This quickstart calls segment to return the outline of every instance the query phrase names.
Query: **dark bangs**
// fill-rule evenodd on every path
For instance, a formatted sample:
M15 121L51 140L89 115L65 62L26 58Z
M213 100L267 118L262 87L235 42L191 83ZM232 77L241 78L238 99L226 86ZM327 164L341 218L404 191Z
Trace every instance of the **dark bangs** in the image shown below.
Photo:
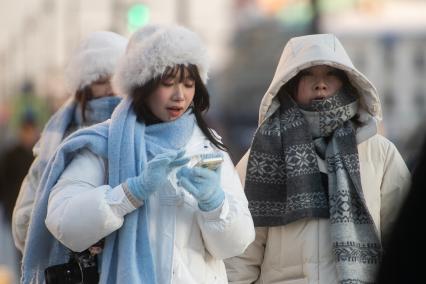
M179 79L180 83L184 81L185 79L184 74L185 76L185 69L187 70L189 74L189 78L194 81L198 74L198 70L196 66L191 64L187 66L183 64L178 64L180 65L176 65L173 67L167 67L164 73L161 75L160 80L163 81L167 80L171 78L175 78L178 73L180 74Z

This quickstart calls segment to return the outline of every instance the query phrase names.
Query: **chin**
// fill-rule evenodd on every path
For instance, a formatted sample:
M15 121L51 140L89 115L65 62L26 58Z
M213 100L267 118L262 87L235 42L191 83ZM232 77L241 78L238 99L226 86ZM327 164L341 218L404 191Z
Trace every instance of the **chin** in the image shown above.
M167 122L168 122L176 120L176 119L180 117L168 117L162 121Z

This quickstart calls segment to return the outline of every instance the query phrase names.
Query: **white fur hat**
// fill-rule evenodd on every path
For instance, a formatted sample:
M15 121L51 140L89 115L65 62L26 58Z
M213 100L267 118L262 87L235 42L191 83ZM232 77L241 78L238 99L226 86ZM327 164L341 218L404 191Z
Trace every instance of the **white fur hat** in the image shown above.
M67 89L70 94L75 94L77 90L84 88L100 78L105 76L109 76L113 75L118 59L124 54L127 43L128 42L126 38L118 34L107 31L98 31L91 34L81 42L79 47L71 58L65 70L65 84Z
M178 64L182 64L186 65L191 64L196 65L202 81L206 83L208 76L209 60L206 48L199 37L193 32L185 28L178 26L166 27L149 25L140 29L133 34L129 42L126 53L120 61L113 78L113 87L116 93L123 95L129 94L135 86L141 86L153 78L163 74L167 67L172 67Z

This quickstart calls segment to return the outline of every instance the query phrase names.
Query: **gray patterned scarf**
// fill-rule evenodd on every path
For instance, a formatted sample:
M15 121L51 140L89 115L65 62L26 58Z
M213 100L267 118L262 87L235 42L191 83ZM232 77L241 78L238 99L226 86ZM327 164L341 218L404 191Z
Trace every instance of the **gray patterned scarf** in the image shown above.
M283 96L279 109L266 120L258 129L253 140L247 168L245 191L255 226L278 226L287 224L306 217L321 218L330 218L331 236L338 275L339 283L351 284L373 283L381 255L381 247L376 228L365 203L361 185L355 130L351 118L356 114L358 102L354 97L343 93L339 93L325 100L316 101L302 109L288 96ZM328 183L327 189L322 181L317 159L317 154L326 160Z

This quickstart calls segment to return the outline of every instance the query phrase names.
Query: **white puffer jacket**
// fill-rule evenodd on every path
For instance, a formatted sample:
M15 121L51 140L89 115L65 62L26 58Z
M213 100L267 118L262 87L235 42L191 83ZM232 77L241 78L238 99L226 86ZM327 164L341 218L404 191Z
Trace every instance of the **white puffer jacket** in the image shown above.
M332 35L317 35L293 38L285 47L273 80L261 103L259 114L259 125L280 106L276 96L281 87L302 70L311 66L325 64L345 71L351 82L360 92L360 109L358 114L364 126L357 129L357 136L361 183L368 208L382 239L386 238L407 192L410 180L410 174L402 158L393 144L388 140L377 133L376 120L381 119L381 107L375 88L352 64L344 49L336 37ZM329 219L305 218L284 226L256 228L256 239L241 256L225 260L230 283L270 283L293 284L337 284L337 274L332 249ZM244 184L249 153L247 152L236 167ZM321 171L326 171L321 165L321 160L318 156Z
M210 212L203 212L199 210L197 202L189 193L176 185L175 170L170 177L175 187L178 198L171 200L160 200L155 192L150 198L149 219L150 240L158 279L158 283L228 283L223 259L241 254L254 239L255 234L252 220L239 178L232 162L227 153L223 152L225 160L221 167L221 184L226 196L222 206ZM106 176L105 161L88 150L83 150L70 163L53 189L49 199L46 224L52 234L66 246L75 251L83 250L122 226L125 215L136 210L125 195L121 185L111 189L105 182ZM194 127L194 132L186 147L186 156L204 153L219 151L204 135L198 127ZM164 244L160 239L173 236L173 267L164 267L162 255Z

